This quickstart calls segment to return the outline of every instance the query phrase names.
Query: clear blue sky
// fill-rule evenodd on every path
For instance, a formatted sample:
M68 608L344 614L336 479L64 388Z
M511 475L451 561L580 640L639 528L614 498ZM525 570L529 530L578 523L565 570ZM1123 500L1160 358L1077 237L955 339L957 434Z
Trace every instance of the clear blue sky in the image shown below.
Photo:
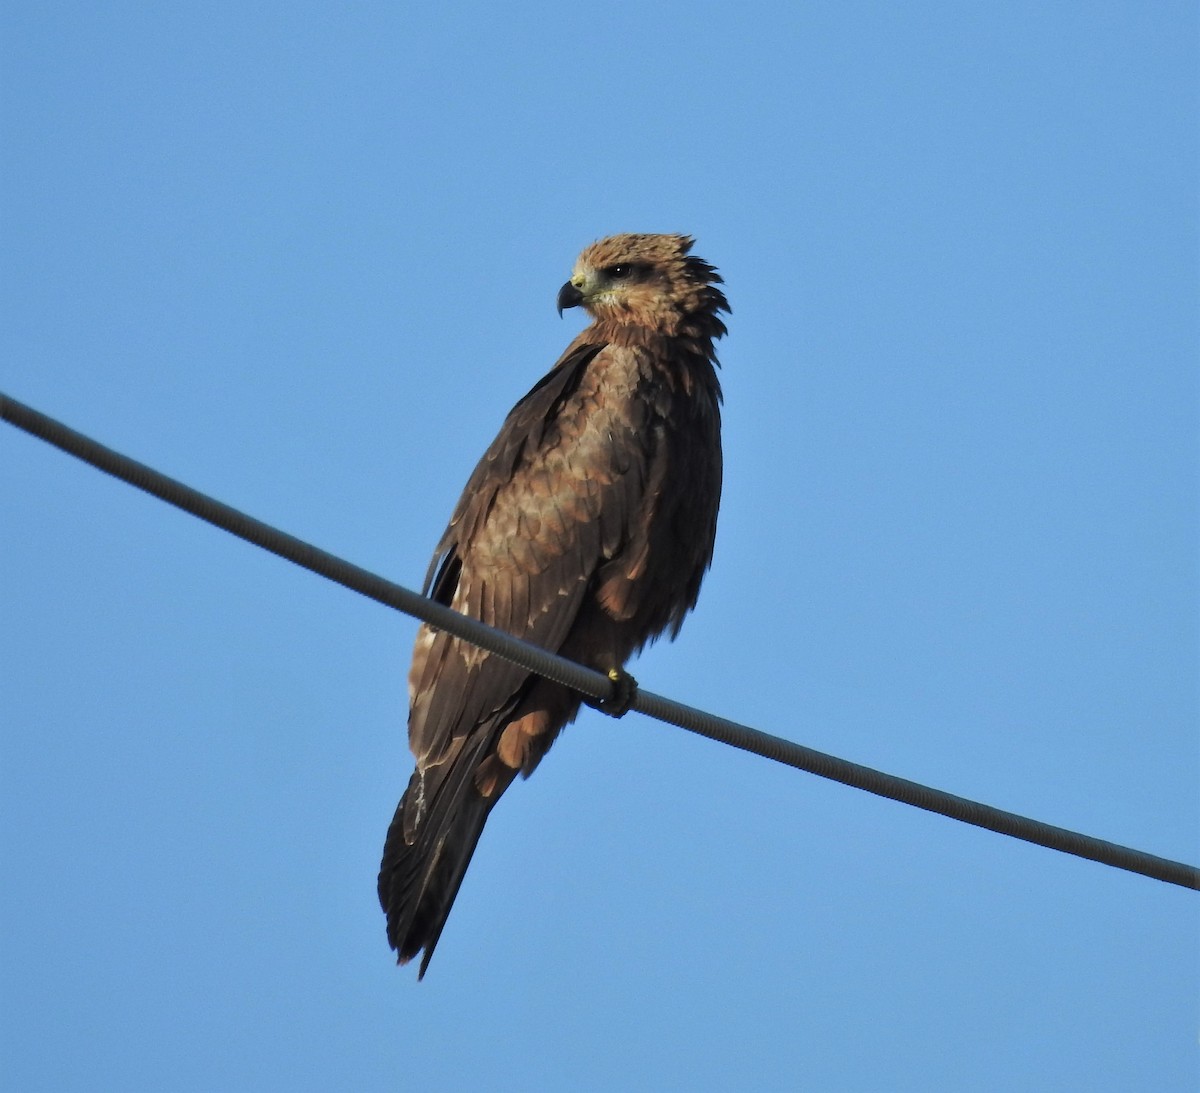
M687 231L725 275L733 312L723 349L727 476L714 569L679 642L654 646L634 668L644 686L875 767L1169 857L1200 861L1197 665L1197 17L1194 3L670 3L646 4L5 4L0 20L3 390L203 490L410 586L417 584L464 480L506 413L580 327L553 302L579 248L610 231ZM415 624L180 514L8 428L0 428L0 1084L11 1090L583 1089L592 1090L1190 1090L1198 1079L1199 901L1194 893L1011 841L788 770L632 715L618 724L588 712L494 814L425 982L392 965L373 888L383 834L408 773L404 680Z

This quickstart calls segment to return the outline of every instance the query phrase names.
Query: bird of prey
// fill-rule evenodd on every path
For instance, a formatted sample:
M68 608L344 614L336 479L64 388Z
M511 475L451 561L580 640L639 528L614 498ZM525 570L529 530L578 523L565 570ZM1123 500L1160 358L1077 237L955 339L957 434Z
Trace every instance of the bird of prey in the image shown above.
M593 319L550 370L515 406L473 472L434 555L423 590L436 601L602 672L615 681L611 712L619 716L632 698L632 681L622 670L629 656L667 630L675 638L711 561L721 488L720 401L714 342L727 332L719 314L729 310L715 267L690 254L693 238L674 234L620 234L586 247L557 297L559 311L581 305ZM491 809L518 774L528 776L579 709L581 696L446 633L420 627L409 676L409 738L416 766L386 836L378 886L390 943L402 965L424 950L418 976L423 978Z

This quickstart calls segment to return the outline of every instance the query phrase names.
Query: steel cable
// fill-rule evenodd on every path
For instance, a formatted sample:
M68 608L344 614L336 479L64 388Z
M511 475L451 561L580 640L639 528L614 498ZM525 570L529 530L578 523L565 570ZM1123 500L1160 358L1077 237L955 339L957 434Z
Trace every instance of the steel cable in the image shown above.
M612 697L614 686L608 677L459 613L243 513L117 452L0 392L0 418L99 469L205 521L349 589L477 645L539 675L572 688L594 700ZM1200 868L1050 825L857 764L638 689L631 708L651 717L779 763L1017 839L1191 889L1200 890Z

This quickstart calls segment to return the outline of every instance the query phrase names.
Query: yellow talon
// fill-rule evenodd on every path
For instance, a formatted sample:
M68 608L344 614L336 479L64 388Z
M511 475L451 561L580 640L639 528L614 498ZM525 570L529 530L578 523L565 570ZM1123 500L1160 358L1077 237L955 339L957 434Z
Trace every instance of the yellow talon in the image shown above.
M638 685L636 680L621 668L613 667L606 673L613 685L613 692L608 698L600 700L597 708L612 717L622 717L631 709L636 699Z

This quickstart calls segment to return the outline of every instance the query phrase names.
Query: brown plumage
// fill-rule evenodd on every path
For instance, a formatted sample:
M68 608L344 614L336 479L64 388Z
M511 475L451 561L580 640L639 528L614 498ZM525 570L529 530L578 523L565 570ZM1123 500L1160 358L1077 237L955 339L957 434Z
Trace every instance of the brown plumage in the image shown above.
M729 310L714 267L689 254L693 240L685 235L622 234L586 247L558 297L559 308L583 305L593 319L545 377L515 406L469 480L431 563L425 591L439 602L602 671L620 669L630 655L666 630L674 637L695 600L711 559L721 487L720 394L713 343L726 332L718 312ZM388 831L379 878L379 898L387 915L388 937L402 964L424 950L419 975L424 975L488 815L518 773L528 777L580 706L580 696L446 634L423 626L418 633L409 678L409 736L417 765Z

